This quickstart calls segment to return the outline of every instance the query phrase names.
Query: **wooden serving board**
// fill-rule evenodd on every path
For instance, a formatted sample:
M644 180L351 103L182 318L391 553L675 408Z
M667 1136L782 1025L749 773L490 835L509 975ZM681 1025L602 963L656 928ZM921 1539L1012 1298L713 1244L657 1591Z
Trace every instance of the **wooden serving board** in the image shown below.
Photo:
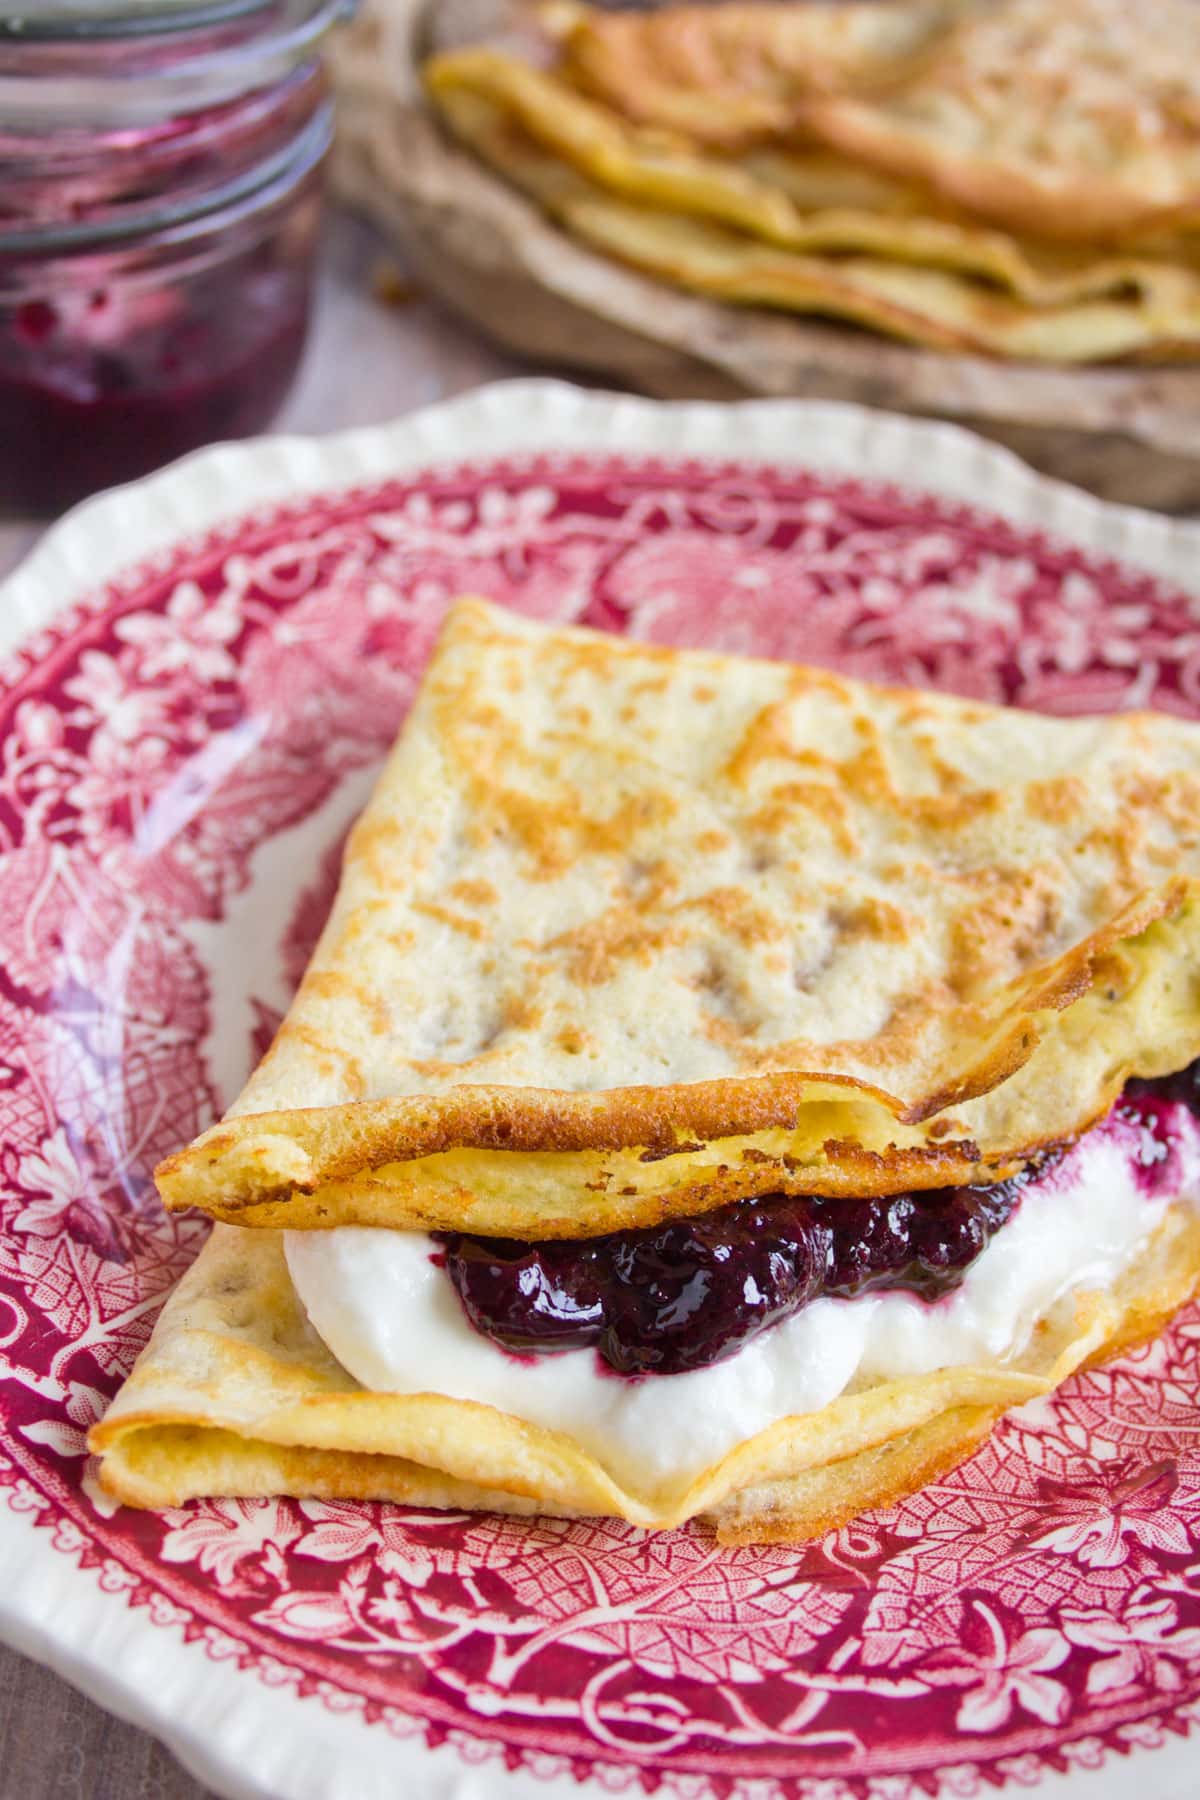
M1003 442L1039 468L1110 498L1171 511L1200 510L1200 367L1052 369L942 353L899 344L847 326L724 304L676 290L579 245L445 135L422 95L416 71L425 54L454 42L535 43L518 0L395 0L366 0L363 11L338 44L333 63L341 102L334 182L343 200L366 212L397 244L418 282L500 345L536 363L587 373L661 397L802 396L844 400L954 420Z

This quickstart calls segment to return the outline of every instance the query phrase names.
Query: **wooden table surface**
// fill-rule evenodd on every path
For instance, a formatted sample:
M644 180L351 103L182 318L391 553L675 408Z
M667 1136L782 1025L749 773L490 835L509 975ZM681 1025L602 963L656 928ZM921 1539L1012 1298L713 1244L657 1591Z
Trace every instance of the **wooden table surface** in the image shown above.
M356 221L344 217L330 220L312 340L296 388L277 424L282 431L317 432L384 421L486 381L527 372L495 352L418 297L401 304L383 304L376 296L377 275L388 259L379 241ZM209 1791L187 1774L153 1738L102 1711L53 1674L0 1645L0 1800L204 1800ZM0 516L0 577L9 572L33 544L46 524Z

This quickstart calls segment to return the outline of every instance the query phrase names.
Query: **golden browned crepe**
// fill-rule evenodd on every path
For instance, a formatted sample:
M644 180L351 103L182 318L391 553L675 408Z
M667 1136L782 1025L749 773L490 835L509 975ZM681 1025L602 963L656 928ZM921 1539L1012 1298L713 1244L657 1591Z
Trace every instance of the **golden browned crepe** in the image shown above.
M1188 361L1200 354L1200 61L1182 70L1158 30L1126 0L1067 0L1047 14L1040 0L962 0L962 4L887 5L852 0L831 10L805 4L725 4L624 15L568 7L555 67L487 47L449 51L425 66L432 101L457 137L580 241L647 274L723 301L834 317L926 347L1033 362ZM1178 44L1200 46L1200 16L1192 0L1167 0Z
M580 240L639 270L724 301L836 317L927 347L1060 364L1200 355L1200 276L1190 262L1116 255L1094 260L1037 252L999 234L920 214L902 219L827 211L799 218L785 190L734 170L711 171L677 155L640 154L576 132L568 149L564 111L538 106L545 93L478 78L464 79L464 59L445 59L430 70L432 90L444 118L462 140ZM522 109L539 130L535 137L520 116ZM657 195L672 202L671 208L649 202ZM559 135L554 150L539 140ZM1015 292L997 291L996 278Z
M1200 1277L1200 1224L1190 1207L1172 1211L1142 1257L1112 1293L1068 1296L1017 1357L1003 1366L955 1368L851 1390L816 1413L781 1420L684 1484L664 1487L618 1480L570 1434L543 1429L490 1407L439 1395L436 1368L429 1369L431 1392L412 1395L372 1393L356 1384L318 1340L299 1305L285 1265L280 1234L219 1227L164 1309L149 1346L92 1437L105 1489L127 1504L155 1509L203 1495L279 1495L392 1500L414 1505L557 1515L614 1515L643 1526L669 1528L697 1515L709 1517L723 1542L801 1541L917 1490L970 1454L1005 1410L1057 1387L1071 1371L1151 1334L1188 1298Z
M539 147L566 162L596 186L642 206L708 219L784 248L812 255L857 253L985 277L1034 307L1115 295L1153 295L1160 280L1173 281L1196 302L1200 283L1182 284L1162 267L1192 254L1181 242L1099 256L1085 249L1017 238L974 221L913 185L896 182L827 151L764 146L736 157L707 153L636 128L571 86L565 77L489 48L444 53L425 66L426 84L453 124L462 95L486 104L490 119L502 114ZM468 111L463 114L463 134L487 155L490 145ZM617 14L611 22L619 26L639 22ZM831 279L839 265L828 263Z
M867 98L844 92L816 99L802 110L804 131L891 176L922 181L981 215L1015 229L1074 239L1110 236L1181 221L1194 224L1200 212L1200 11L1191 0L1053 0L982 0L961 19L920 69L885 95Z
M91 1436L106 1490L128 1504L161 1508L205 1494L321 1496L573 1516L610 1515L664 1530L700 1515L725 1543L803 1540L925 1485L971 1452L1003 1412L1158 1329L1200 1280L1200 1219L1184 1196L1107 1290L1066 1294L1004 1358L898 1379L857 1378L837 1400L748 1436L709 1466L671 1477L608 1462L579 1435L442 1392L435 1361L424 1393L368 1391L339 1364L304 1315L275 1226L435 1225L515 1236L586 1235L769 1191L858 1194L967 1180L1086 1127L1129 1075L1182 1068L1199 1050L1200 728L1153 714L1066 721L845 680L817 670L675 650L540 625L467 600L454 609L404 731L349 845L335 909L278 1039L227 1119L158 1171L168 1205L199 1204L252 1230L221 1223L170 1300L135 1370Z
M1165 0L1152 11L1121 0L968 0L670 6L632 15L568 4L543 9L559 59L551 69L484 47L437 56L425 69L430 93L447 125L482 159L592 249L657 278L722 301L836 318L925 347L1031 362L1192 361L1200 350L1200 11L1192 0Z
M601 9L578 8L567 34L566 64L575 78L627 117L701 142L735 149L763 139L814 137L894 179L918 180L976 213L1018 231L1075 239L1111 236L1196 214L1200 204L1200 15L1192 0L1052 0L983 0L945 7L849 1L827 22L821 7L744 5L733 2L710 7L668 6L646 15L614 16Z
M1100 1117L1129 1076L1178 1070L1200 1053L1200 727L1158 714L1067 721L850 681L819 670L671 649L534 623L471 600L455 607L404 730L348 846L335 908L275 1043L225 1119L157 1171L163 1199L248 1226L458 1228L513 1237L588 1236L765 1193L880 1193L989 1178Z
M914 70L970 5L968 0L839 0L781 4L675 5L634 14L581 6L561 8L553 24L564 40L565 62L575 80L631 119L682 134L699 142L733 147L793 133L801 105L816 93L858 93L892 85Z

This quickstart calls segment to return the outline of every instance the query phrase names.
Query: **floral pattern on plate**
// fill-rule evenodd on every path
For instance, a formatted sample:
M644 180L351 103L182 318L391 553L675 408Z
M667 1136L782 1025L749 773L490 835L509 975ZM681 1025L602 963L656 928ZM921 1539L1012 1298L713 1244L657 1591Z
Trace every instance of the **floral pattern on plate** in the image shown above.
M650 639L820 662L853 673L1073 714L1140 704L1200 713L1200 631L1195 600L1165 583L928 494L757 466L580 454L427 475L266 513L177 550L103 593L12 664L0 743L0 1206L0 1478L11 1502L132 1606L319 1705L531 1772L704 1800L743 1793L821 1800L984 1794L1184 1730L1200 1703L1200 1313L1189 1311L1157 1342L1012 1417L973 1461L902 1506L871 1515L807 1548L718 1551L703 1527L652 1537L613 1522L513 1521L346 1503L211 1500L156 1517L115 1509L98 1493L83 1437L146 1339L157 1305L203 1240L200 1222L163 1214L150 1181L155 1160L195 1133L232 1094L272 1034L336 883L337 847L403 714L450 599L472 590L544 619L581 622Z

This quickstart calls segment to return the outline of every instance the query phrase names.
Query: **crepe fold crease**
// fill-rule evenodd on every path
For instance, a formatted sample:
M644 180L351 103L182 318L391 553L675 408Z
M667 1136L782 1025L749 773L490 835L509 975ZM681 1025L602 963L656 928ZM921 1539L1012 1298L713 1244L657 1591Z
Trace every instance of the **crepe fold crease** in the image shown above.
M338 900L277 1039L226 1118L157 1170L163 1200L250 1227L463 1228L505 1237L587 1237L767 1193L882 1194L997 1178L1040 1147L1075 1136L1105 1112L1129 1076L1170 1073L1200 1054L1200 731L1154 713L1069 721L853 681L818 670L665 648L531 622L473 600L456 605L396 747L347 846Z

